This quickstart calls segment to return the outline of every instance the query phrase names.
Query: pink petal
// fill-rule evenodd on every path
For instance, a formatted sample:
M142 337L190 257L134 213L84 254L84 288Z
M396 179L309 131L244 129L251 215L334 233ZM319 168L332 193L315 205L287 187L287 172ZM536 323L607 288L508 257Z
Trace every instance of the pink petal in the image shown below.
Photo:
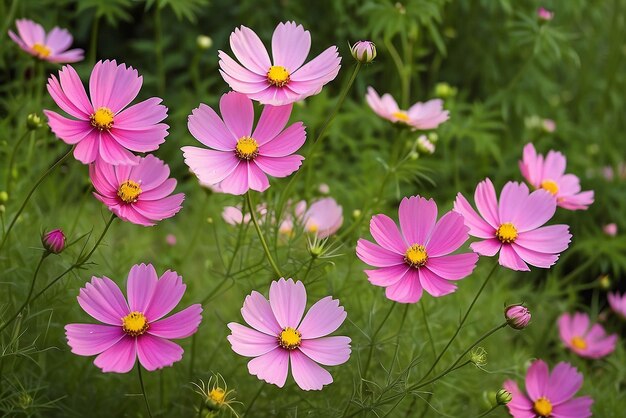
M336 46L332 46L323 51L323 52L293 73L289 76L292 82L300 82L317 81L318 83L325 84L334 79L339 71L341 59L338 54L338 50ZM297 93L305 94L305 92L296 90Z
M404 256L409 246L405 241L393 220L384 214L380 214L372 217L370 224L370 231L373 237L380 246L388 250L395 252Z
M142 191L141 196L141 201L152 201L164 199L168 196L175 190L177 183L176 179L170 178L164 182L160 185L156 187L151 190L146 191Z
M512 221L520 233L532 230L544 224L552 218L556 210L556 201L550 193L542 189L531 193L526 199L517 203L519 209L516 213L515 217Z
M85 287L80 290L78 298L79 305L83 308L84 311L97 320L106 324L120 326L122 325L122 318L130 312L123 295L120 289L113 281L106 277L99 278L93 276L91 282L86 283Z
M220 100L220 111L225 125L232 134L237 139L251 135L254 118L254 111L252 101L246 95L236 92L230 92L222 96Z
M264 105L281 106L290 104L303 99L308 96L293 91L291 87L294 83L290 81L290 84L282 87L278 87L270 85L256 93L247 94L250 98L259 102Z
M253 162L265 173L274 177L280 178L288 176L299 169L305 157L298 155L291 155L283 157L271 157L258 155Z
M94 361L94 364L104 372L127 373L134 367L136 356L136 339L131 337L125 336L112 346L97 356Z
M266 175L256 164L251 164L246 164L248 171L248 178L249 188L258 192L262 192L268 189L270 185L268 179Z
M291 154L297 151L304 143L306 139L306 133L302 122L298 122L291 125L277 136L259 147L259 155L271 157L283 157Z
M385 249L365 239L359 239L357 243L356 252L358 257L366 264L377 267L387 267L401 265L405 265L403 256Z
M575 336L583 336L587 333L590 324L590 320L589 315L583 312L575 312L570 321L570 329L571 333Z
M565 209L572 210L586 210L594 201L594 191L586 191L571 196L563 197L557 200L557 205Z
M258 74L244 67L238 63L222 50L218 51L220 71L222 75L226 74L229 79L235 80L240 83L248 85L258 85L257 89L253 92L257 92L268 86L267 73L268 67L264 74ZM247 92L240 91L243 93L249 93Z
M138 213L154 221L160 221L172 217L182 209L182 203L184 200L185 195L181 193L172 195L157 201L145 200L140 200L136 203L128 206Z
M526 376L526 390L531 400L535 401L541 397L547 396L549 379L549 372L547 364L542 360L537 360L528 368Z
M557 323L560 337L564 344L570 346L571 339L575 336L572 332L571 318L568 313L564 313L558 318ZM583 333L577 335L582 336L586 330L586 326Z
M55 63L73 63L84 60L84 50L80 49L71 49L71 50L58 54L48 57L48 61Z
M447 280L459 280L466 277L472 273L478 261L478 254L474 253L465 253L461 254L449 255L446 256L429 258L425 266L429 270L435 274Z
M168 270L164 272L156 283L153 293L145 312L146 315L150 321L156 321L164 316L173 310L182 298L186 289L186 285L182 283L182 277L173 271Z
M449 254L455 251L469 238L468 233L469 228L465 226L463 217L456 212L450 211L443 216L437 223L434 228L426 245L426 251L430 257L436 257Z
M534 418L534 414L531 410L533 409L533 404L527 397L519 388L517 383L512 380L506 380L503 384L503 388L508 391L512 394L512 399L507 405L510 411L511 409L531 412L531 417Z
M279 23L274 32L272 38L272 46L273 64L277 66L283 66L291 73L298 69L304 62L309 52L311 44L311 37L309 31L304 30L303 25L297 25L293 22L287 22L285 23Z
M592 398L587 396L572 399L562 404L555 405L553 409L552 416L555 418L586 418L592 416L591 408L594 402Z
M32 21L28 19L17 19L15 23L20 36L29 47L37 43L43 44L45 41L45 31L41 25Z
M323 386L332 383L333 379L329 372L324 369L312 360L298 350L294 350L290 352L290 358L292 374L298 386L303 390L321 390Z
M542 268L548 268L555 264L559 257L559 255L547 254L527 249L516 244L516 243L509 244L514 250L517 255L525 262L531 265Z
M82 82L74 68L68 65L63 67L63 68L59 73L59 79L60 85L65 95L80 112L80 116L75 116L82 119L87 118L93 113L94 109L89 100Z
M512 223L518 227L518 233L520 230L518 223L517 225L518 214L521 219L529 217L522 212L522 207L526 206L529 194L528 187L524 184L510 181L505 184L502 190L500 197L499 208L499 218L500 224L507 223ZM528 209L534 209L536 205L531 205ZM540 193L546 194L548 192L540 191Z
M231 69L227 68L222 59L220 65L223 69L218 70L224 80L234 91L245 94L249 97L255 100L258 100L257 96L265 94L267 90L271 88L271 84L268 84L267 79L263 77L263 81L251 82L246 82L239 79L236 77L245 78L248 73L235 72ZM284 103L270 103L275 105L279 105Z
M301 332L303 339L313 339L325 336L337 330L347 317L347 313L343 307L339 305L339 300L333 299L329 295L314 304L309 310L299 326L297 330Z
M136 156L123 146L112 136L110 132L102 131L103 132L95 131L99 137L98 143L99 145L99 157L107 163L114 165L131 165L136 163Z
M393 106L389 107L385 105L385 104L378 94L375 89L368 85L367 92L365 97L367 103L374 112L379 116L386 119L390 118L391 113L397 111L398 107L395 101L392 97L391 100L393 102Z
M101 107L109 108L115 114L128 105L137 95L142 85L142 77L139 76L136 70L123 64L117 65L116 61L105 60L104 62L100 61L95 65L90 78L89 84L91 100L95 110Z
M306 304L306 291L302 282L298 281L294 282L291 278L287 280L282 278L277 281L273 281L270 286L269 299L271 308L279 325L284 329L285 327L297 328L302 318Z
M258 292L254 291L245 298L244 304L241 310L241 313L246 323L257 330L262 332L275 338L281 331L281 327L278 323L271 308L269 301Z
M231 334L227 338L234 352L240 355L248 357L256 357L261 356L277 348L278 346L278 341L277 337L278 333L273 336L265 334L237 323L232 322L227 325L231 331Z
M191 146L181 147L183 152L185 163L196 176L203 182L207 184L217 184L233 173L233 172L240 163L240 161L233 152L226 152L209 150Z
M56 54L64 51L68 49L72 44L73 38L69 31L58 27L54 27L46 36L45 45L52 49L53 53Z
M234 54L241 63L247 68L258 74L266 74L271 65L268 53L263 44L255 32L244 26L239 27L241 28L236 28L230 36L230 45Z
M252 136L260 146L275 138L283 131L289 119L292 109L292 104L288 104L283 106L274 106L268 105L264 106L262 113ZM299 125L303 125L300 121Z
M162 185L168 178L170 174L169 166L159 159L150 154L145 157L140 159L138 163L132 166L116 166L116 174L119 185L129 179L137 182L141 185L142 193L151 191Z
M289 362L289 352L281 348L277 348L256 358L255 358L248 362L248 369L249 373L256 376L260 379L282 388L285 384L288 372Z
M89 356L99 354L112 346L125 336L120 326L113 326L93 324L67 324L65 328L68 344L72 349L72 353L84 356Z
M323 365L332 366L343 364L348 361L351 353L350 343L351 341L350 337L340 336L332 336L328 337L303 340L299 348L299 350L312 360Z
M416 303L422 298L423 289L420 283L418 269L410 268L400 281L393 285L387 287L385 293L387 298L402 303Z
M141 364L146 370L151 371L168 367L181 360L184 350L177 344L168 340L146 333L137 338L137 355Z
M232 151L235 149L237 137L231 132L213 109L204 104L200 104L200 106L192 111L188 118L188 129L195 138L208 147L222 151Z
M526 264L522 259L517 253L513 246L509 244L505 244L500 247L499 264L510 269L518 271L528 271L530 270Z
M520 233L514 243L518 245L530 250L543 253L558 253L567 249L572 236L569 232L569 227L566 225L550 225L526 232Z
M437 214L437 206L433 199L428 200L419 196L413 196L408 198L406 196L401 202L399 208L399 218L401 229L406 241L410 245L419 244L424 245L427 241L435 225Z
M541 183L541 177L543 169L543 159L538 156L532 143L527 143L523 149L523 160L519 163L522 174L525 178L533 187L538 188Z
M499 215L498 214L498 203L494 186L490 179L488 178L479 183L476 188L474 198L476 206L481 216L488 224L497 229L501 224Z
M174 314L166 318L150 323L150 326L147 332L152 335L163 338L170 339L179 339L188 337L194 334L197 330L202 319L201 314L203 310L201 304L194 304L181 311Z
M418 270L420 283L423 289L431 295L435 297L440 297L452 293L456 290L457 286L454 284L442 278L426 268L421 268Z
M543 166L543 172L541 178L544 179L550 179L555 180L563 175L565 171L566 165L566 159L562 153L556 151L550 150L546 156Z
M152 264L147 265L142 263L142 264L132 266L128 276L127 288L128 302L131 311L136 311L145 313L152 299L158 280L158 276ZM153 318L147 318L152 322Z
M51 75L47 84L47 89L52 98L59 107L70 115L82 120L88 120L90 115L94 111L87 99L87 108L82 105L82 96L87 97L79 77L74 69L70 66L65 66L59 73L59 78L63 75L67 74L67 84L68 92L64 91L59 81L54 75ZM80 86L80 90L78 87L74 88L74 84Z
M494 238L493 239L489 239L482 241L478 241L471 244L470 248L477 253L484 256L492 256L496 254L502 246L502 243L498 239Z
M229 193L235 195L241 195L247 192L250 188L248 166L250 163L246 161L242 161L220 182L220 187L224 193ZM204 181L203 177L200 174L196 173L201 180ZM216 183L211 182L212 184Z
M94 162L98 156L99 148L99 131L93 130L85 136L81 141L77 143L76 147L74 150L73 154L76 159L84 164L88 164Z
M399 282L405 275L411 267L404 263L399 265L388 267L383 267L378 269L370 270L364 270L364 271L368 277L369 282L377 286L381 286L385 287L393 285Z
M458 193L454 206L454 210L463 216L465 225L469 228L469 234L476 237L488 239L495 236L495 228L483 220L471 206L464 196Z
M167 118L167 107L161 104L162 99L153 97L138 103L125 109L116 115L114 123L115 128L126 130L143 130L151 127Z
M67 144L73 145L76 144L86 137L94 129L88 121L69 119L49 110L44 110L44 113L48 119L48 123L53 133Z
M582 386L583 382L583 375L577 371L577 369L568 363L564 362L560 362L555 366L550 375L546 390L547 390L546 396L553 405L558 405L572 398Z

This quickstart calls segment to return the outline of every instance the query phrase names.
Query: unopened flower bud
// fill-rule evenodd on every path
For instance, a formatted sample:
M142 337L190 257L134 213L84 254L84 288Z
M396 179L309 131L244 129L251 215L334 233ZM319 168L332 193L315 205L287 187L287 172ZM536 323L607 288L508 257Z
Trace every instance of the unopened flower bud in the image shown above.
M171 246L175 246L177 243L177 237L173 234L168 234L166 237L166 243Z
M362 213L362 211L358 209L355 209L352 213L352 215L353 219L357 219L361 217Z
M212 38L208 36L204 35L199 35L196 40L198 48L201 49L206 50L211 48L213 44Z
M427 137L430 142L435 143L439 140L439 137L437 133L435 132L430 132Z
M496 401L498 405L505 405L512 401L512 393L504 389L500 389L496 394Z
M66 238L64 234L61 229L56 229L46 233L42 237L42 244L47 251L54 254L58 254L62 252L65 247Z
M602 289L607 290L611 287L611 281L609 276L605 274L606 275L603 275L598 278L599 284Z
M542 123L542 128L545 132L549 133L553 133L556 129L556 123L554 120L550 119L544 119Z
M359 41L350 47L352 56L359 62L364 64L372 62L376 57L377 53L376 48L374 43L369 41Z
M0 191L0 203L6 203L8 200L9 196L7 192L5 191Z
M421 152L429 154L433 154L435 150L435 145L425 136L427 135L420 135L417 139L416 143L417 149Z
M457 93L457 89L449 84L444 82L440 82L435 85L435 96L444 99L455 97Z
M504 314L507 322L509 326L515 329L519 330L527 327L531 319L531 315L529 310L521 304L517 304L515 305L511 305L505 308Z
M613 237L617 235L618 229L617 225L615 223L611 223L606 225L603 227L603 232L607 235ZM2 201L1 194L3 192L0 192L0 202Z
M409 154L409 158L412 160L417 160L419 157L419 153L415 151L411 151Z
M318 189L319 193L324 194L328 194L330 191L330 189L328 185L324 183L323 183L319 185Z
M551 21L554 17L554 12L551 11L540 6L537 10L537 16L539 20L544 21Z
M208 224L212 224L213 223L213 219L212 217L208 217L206 220Z
M39 115L32 113L27 116L27 128L30 130L35 130L39 129L44 126L44 123Z

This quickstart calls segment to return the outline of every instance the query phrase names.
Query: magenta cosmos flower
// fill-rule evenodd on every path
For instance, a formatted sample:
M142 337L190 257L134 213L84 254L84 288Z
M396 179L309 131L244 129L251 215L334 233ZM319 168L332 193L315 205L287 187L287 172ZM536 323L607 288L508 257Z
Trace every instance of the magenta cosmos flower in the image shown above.
M125 221L144 226L151 226L164 219L172 217L181 209L184 198L184 193L171 195L177 184L176 180L168 177L170 173L169 167L161 160L151 155L142 158L138 157L136 165L121 165L115 166L102 161L90 165L90 177L95 189L94 196L108 207L110 211Z
M578 177L572 174L565 174L566 162L566 158L562 153L551 150L546 156L538 155L532 143L528 143L524 148L523 153L523 160L519 162L521 173L531 186L537 189L541 188L548 191L556 198L557 206L571 210L587 209L589 205L594 202L594 191L585 191L581 192L580 182Z
M182 298L186 288L177 272L168 270L159 278L153 266L142 264L132 267L128 276L127 288L128 304L118 286L108 277L95 277L80 290L78 301L83 310L95 319L105 324L70 324L65 327L68 344L74 354L85 356L97 355L94 364L105 372L126 373L132 369L137 357L144 368L151 371L172 365L182 358L183 350L179 345L168 340L185 338L195 333L201 321L202 308L200 304L193 305L165 319L161 319L175 308Z
M423 103L417 102L407 110L400 109L396 101L391 95L387 93L380 97L376 91L372 87L368 87L366 96L366 100L371 109L379 116L392 122L404 124L409 126L415 130L422 130L435 129L442 123L449 119L449 111L443 109L443 101L439 99L434 99Z
M336 46L329 47L313 60L303 65L311 46L311 35L302 26L292 22L278 23L272 37L272 52L273 60L271 60L262 42L254 31L244 26L236 29L230 36L231 49L241 65L220 49L219 56L220 73L232 89L264 104L275 105L289 104L319 93L324 85L333 80L339 72L341 59Z
M626 319L626 293L621 295L617 292L611 292L613 293L608 293L607 298L610 306L614 313L618 315L622 319Z
M558 325L561 341L573 352L582 357L596 359L601 358L608 355L614 351L617 343L617 334L607 335L603 327L597 323L590 327L590 318L586 313L580 312L576 312L572 315L565 313L558 318Z
M529 271L527 263L536 267L549 268L558 260L559 254L568 247L571 237L568 225L554 225L542 227L554 214L556 209L556 202L552 195L543 190L538 190L530 193L527 185L509 181L503 188L498 202L492 181L488 178L478 184L474 198L479 214L472 207L462 194L458 194L453 208L462 215L471 235L485 240L472 243L471 248L482 256L493 256L499 251L499 264L513 270Z
M505 381L503 387L512 394L512 400L506 405L511 415L515 418L533 418L540 417L563 418L586 418L591 416L592 398L586 396L574 398L575 393L581 388L583 381L583 375L569 363L563 362L558 363L550 374L547 364L542 360L535 360L527 371L525 383L526 393L522 392L515 381L511 380Z
M89 86L91 100L88 98L79 76L71 66L65 66L59 73L59 80L53 74L48 81L48 91L58 106L76 119L69 119L49 110L44 110L52 131L67 144L76 146L74 153L75 158L85 164L93 163L98 158L112 164L133 164L136 160L130 151L145 152L156 150L167 135L168 124L159 123L167 117L167 108L159 103L163 100L153 97L126 108L137 96L142 85L142 78L135 69L107 60L98 62L94 67L90 77Z
M56 254L60 254L64 250L66 243L66 237L61 229L56 229L43 234L41 239L43 247L50 253Z
M371 218L370 231L377 244L364 239L359 239L356 250L358 256L363 262L378 268L374 270L365 270L370 282L375 285L385 287L387 298L402 303L414 303L420 300L424 290L434 297L443 296L456 291L456 285L450 282L465 278L473 271L479 257L475 252L450 255L468 240L468 228L464 225L462 216L452 211L448 212L437 222L437 206L433 199L428 200L419 196L402 199L399 208L400 231L391 218L381 213Z
M301 217L301 222L307 232L317 235L317 237L323 239L337 232L343 223L342 207L331 197L327 197L314 202L306 209L306 202L299 203L296 208L296 215Z
M222 96L220 100L220 109L223 120L209 106L202 104L192 112L188 119L188 128L195 138L210 149L188 146L181 148L184 154L185 162L203 184L219 184L222 192L238 195L244 194L250 189L262 192L269 187L268 175L275 177L286 177L298 169L304 157L292 154L304 144L306 137L305 129L302 122L297 122L284 129L288 121L292 106L265 106L255 129L252 131L254 116L253 102L246 96L232 91Z
M47 34L41 25L29 19L18 19L15 23L17 28L18 34L10 30L8 33L11 38L22 50L39 59L55 63L71 63L83 60L85 52L81 49L74 49L68 50L73 41L72 35L65 29L55 27Z
M338 301L329 296L320 300L311 307L303 319L307 298L306 291L302 282L282 278L270 285L269 301L262 295L255 291L246 297L241 313L249 327L232 322L228 324L232 334L227 337L233 349L239 355L255 358L248 362L248 369L250 373L267 382L282 388L285 384L290 363L293 377L298 386L304 390L321 390L323 386L332 383L333 379L329 372L319 365L333 366L345 363L350 358L350 338L343 336L326 336L339 328L348 315Z

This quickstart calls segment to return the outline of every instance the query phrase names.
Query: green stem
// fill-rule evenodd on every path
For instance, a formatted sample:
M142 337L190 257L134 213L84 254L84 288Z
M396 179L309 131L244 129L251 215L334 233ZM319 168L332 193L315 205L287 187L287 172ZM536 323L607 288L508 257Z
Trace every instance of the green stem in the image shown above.
M22 143L26 138L31 131L27 130L19 139L15 144L12 150L8 165L7 166L6 190L10 196L11 190L11 185L12 173L15 157L18 149Z
M393 302L391 306L384 318L380 324L373 334L370 340L370 347L367 358L365 366L363 370L362 376L362 380L366 380L368 370L371 362L372 357L375 344L375 339L390 316L395 307L396 307L397 303Z
M502 405L497 404L488 410L484 412L478 416L476 417L479 418L484 417L488 415L495 410L501 406Z
M307 266L307 268L303 277L302 281L305 283L310 272L316 259L316 257L311 257L311 258Z
M254 210L251 198L250 192L246 192L246 197L247 203L250 211L251 219L258 235L266 256L274 271L279 278L283 276L279 268L273 258L270 252L269 248L256 218L255 210Z
M508 322L504 322L504 323L500 325L495 327L486 333L477 340L464 351L457 359L452 365L451 368L457 365L474 347L487 338L499 330L508 326Z
M424 319L425 327L426 328L430 343L432 351L434 356L437 356L436 349L432 335L429 325L428 318L426 310L424 301L422 301L421 306L422 311Z
M36 268L31 282L29 291L27 296L24 302L11 318L3 324L0 328L0 333L10 325L21 313L25 309L29 303L33 293L38 274L45 258L51 253L46 250L42 255Z
M430 368L426 373L420 380L421 381L425 379L434 369L457 336L468 317L474 306L476 302L486 286L495 271L498 264L497 260L496 260L490 272L485 279L474 298L465 314L455 332L442 351L437 357L435 361Z
M74 148L72 147L68 152L59 159L49 168L44 172L33 186L26 197L16 214L12 220L2 239L0 243L0 249L1 251L11 231L17 220L23 211L31 197L34 193L40 184L44 181L47 176L51 173L67 159L72 153Z
M155 6L154 22L155 26L155 50L156 56L157 78L157 88L158 94L162 97L165 91L165 77L163 63L163 51L162 32L161 13L161 9L158 1Z
M247 417L248 416L248 412L250 411L257 399L260 395L264 386L264 383L261 383L256 393L253 397L243 414L243 417Z
M95 63L97 53L98 40L100 21L100 15L96 14L93 21L91 33L90 43L89 56L88 62L92 67Z
M467 361L455 367L451 367L435 377L425 382L416 384L410 387L407 391L412 391L428 385L444 377L448 374L469 364L472 363L471 360L467 360Z
M142 376L141 367L140 363L138 362L137 361L137 366L138 376L143 397L149 417L151 418L153 417L148 400Z

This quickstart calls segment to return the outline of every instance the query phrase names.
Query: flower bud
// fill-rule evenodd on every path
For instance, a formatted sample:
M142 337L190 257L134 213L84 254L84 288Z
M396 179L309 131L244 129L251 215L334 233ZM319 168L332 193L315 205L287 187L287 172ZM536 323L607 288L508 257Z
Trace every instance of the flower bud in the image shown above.
M0 203L6 203L8 200L9 196L7 192L5 191L0 191Z
M423 152L421 153L433 154L435 151L435 145L428 139L426 135L420 135L417 139L416 144L418 151Z
M505 405L512 401L512 393L504 389L500 389L496 394L496 401L498 405Z
M519 330L527 327L531 319L531 315L528 309L521 304L514 304L516 305L511 305L505 308L504 314L507 322L509 326L515 329Z
M39 115L32 113L27 116L27 128L30 130L35 130L39 129L44 126L44 123Z
M553 133L556 129L556 123L554 120L550 119L543 119L542 124L542 128L545 132L549 133Z
M611 285L611 281L609 276L605 274L605 275L600 276L598 279L600 288L606 290L610 289Z
M64 234L61 229L56 229L42 235L42 244L48 253L59 254L64 250L66 238Z
M361 217L362 213L362 211L358 209L354 209L352 213L352 218L356 220L357 219Z
M603 227L603 232L607 235L613 237L617 235L618 229L617 225L615 223L611 223L606 225ZM3 200L0 196L0 202ZM2 191L0 194L1 195Z
M208 36L204 35L199 35L196 40L198 48L201 49L206 50L211 48L213 44L212 38Z
M175 246L177 243L177 237L173 234L168 234L166 237L166 243L171 246Z
M329 194L330 190L328 184L323 183L319 185L318 189L319 193L324 194L324 195Z
M440 82L435 85L435 96L444 99L451 98L457 95L457 88L452 86L449 84L444 82Z
M377 53L376 48L374 43L369 41L358 41L350 48L352 56L359 62L364 64L372 62L376 57Z
M540 6L537 10L537 16L539 20L544 21L551 21L554 17L554 12L551 11Z
M479 367L484 367L487 363L487 353L485 349L481 347L477 347L470 352L470 359L473 364Z

